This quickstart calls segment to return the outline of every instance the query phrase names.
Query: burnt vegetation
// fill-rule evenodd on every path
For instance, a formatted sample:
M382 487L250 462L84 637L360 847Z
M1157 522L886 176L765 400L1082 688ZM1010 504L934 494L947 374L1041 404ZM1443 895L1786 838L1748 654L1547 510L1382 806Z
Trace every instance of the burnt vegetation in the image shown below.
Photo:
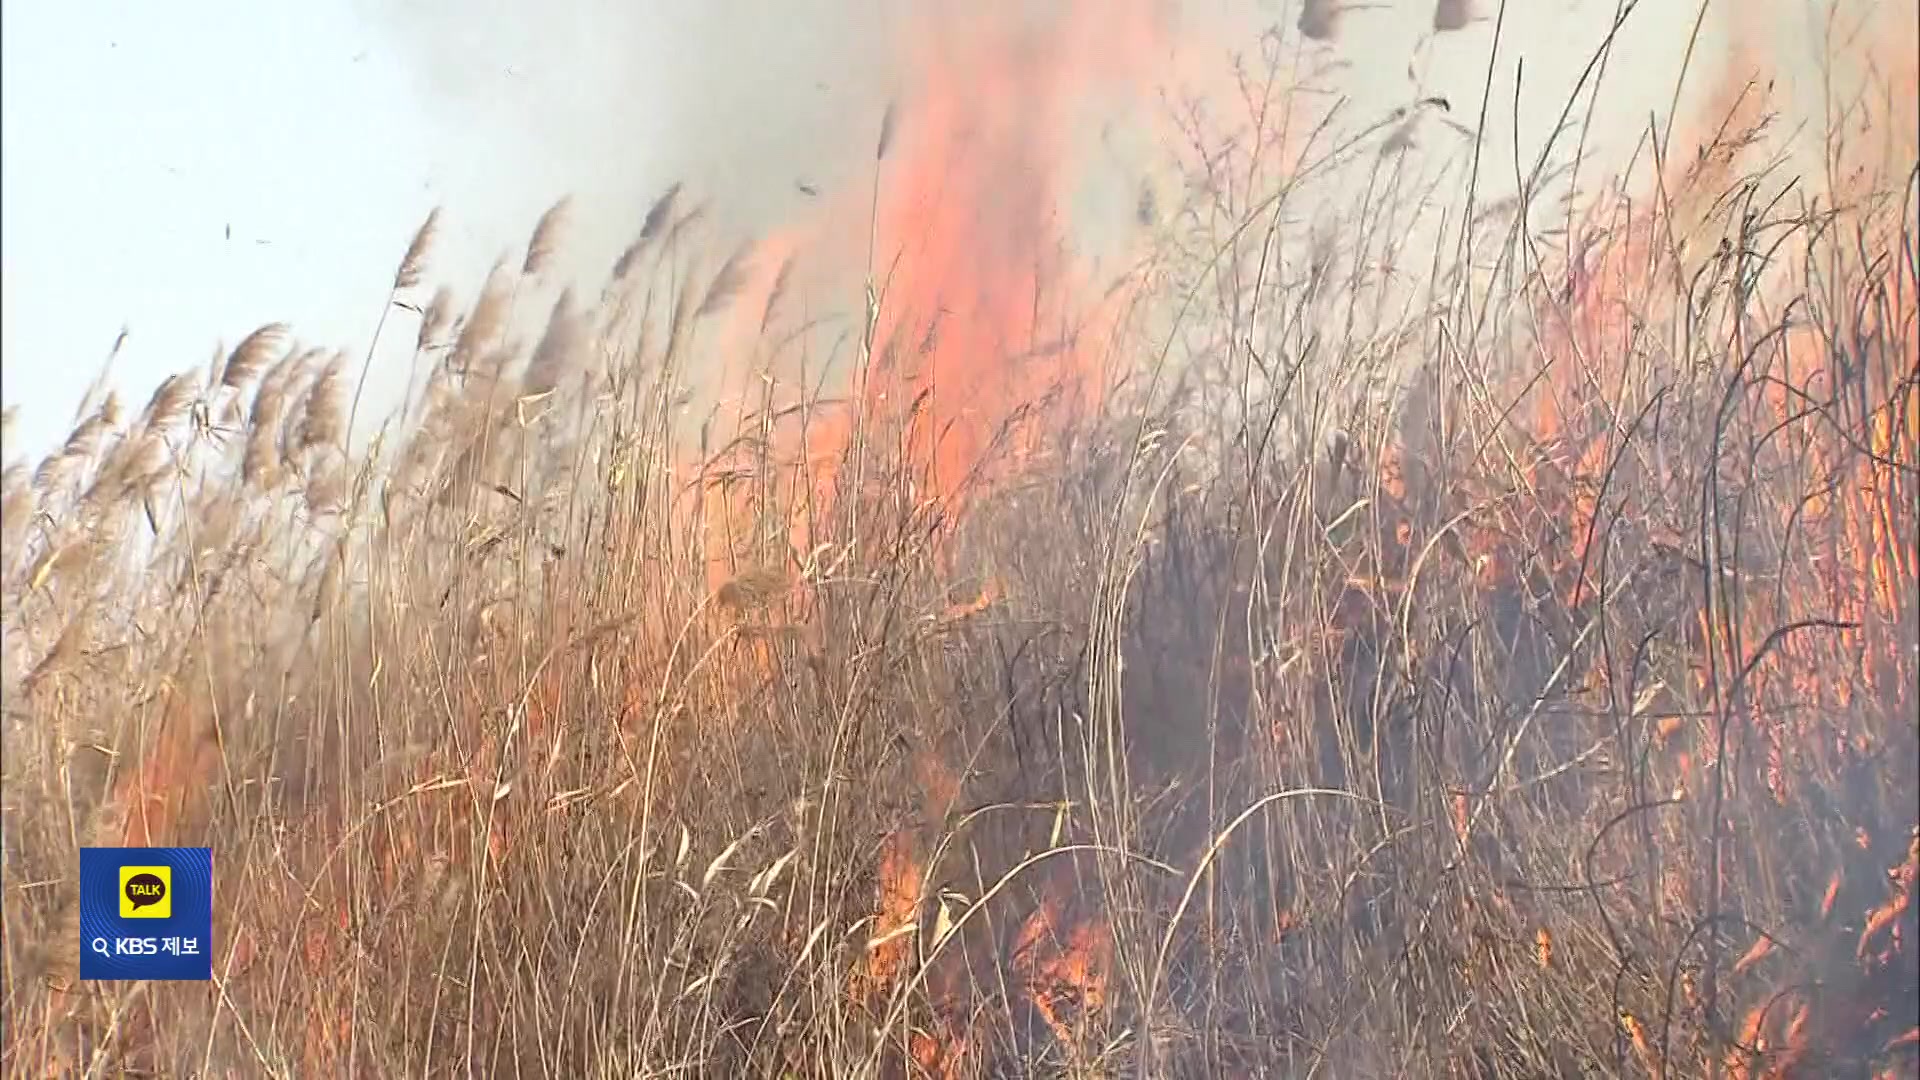
M1758 94L1738 94L1696 148L1661 155L1658 199L1608 194L1534 214L1530 194L1462 229L1460 270L1437 269L1398 307L1368 269L1394 260L1395 163L1372 141L1275 149L1255 131L1195 133L1185 200L1140 210L1156 254L1128 290L1127 334L1083 332L1053 357L1077 383L973 423L963 469L934 451L939 387L908 370L959 332L940 312L891 310L879 252L865 322L826 346L858 374L830 401L781 263L703 236L703 212L677 184L651 208L595 304L568 292L526 311L570 226L564 201L464 312L425 289L436 217L405 251L393 297L420 320L412 393L364 448L346 441L360 403L352 357L302 345L277 323L156 391L144 409L95 393L62 447L6 470L0 589L5 637L6 1071L10 1075L533 1076L1902 1076L1920 1064L1917 508L1920 504L1920 271L1911 142L1875 170L1754 168L1747 152L1771 121ZM211 844L219 874L212 986L77 983L76 845ZM1295 176L1373 154L1377 189L1337 233L1279 237ZM680 406L728 321L754 329L755 396L687 423ZM890 112L878 157L900 152L913 120Z

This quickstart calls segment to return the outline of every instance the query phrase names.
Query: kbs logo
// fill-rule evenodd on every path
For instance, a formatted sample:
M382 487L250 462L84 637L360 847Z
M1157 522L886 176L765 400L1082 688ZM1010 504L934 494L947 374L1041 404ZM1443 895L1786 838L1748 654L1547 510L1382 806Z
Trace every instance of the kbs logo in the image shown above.
M122 866L119 873L120 889L119 913L121 918L171 919L172 915L171 891L172 867L162 866Z
M210 980L211 976L213 886L210 848L82 848L79 853L80 910L78 931L79 973L81 980Z

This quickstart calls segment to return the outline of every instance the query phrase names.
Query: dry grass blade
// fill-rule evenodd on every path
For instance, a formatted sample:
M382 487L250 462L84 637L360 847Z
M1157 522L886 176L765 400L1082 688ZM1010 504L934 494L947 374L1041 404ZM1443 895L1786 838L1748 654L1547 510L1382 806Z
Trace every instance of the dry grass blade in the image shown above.
M1237 68L1191 84L1274 101L1196 101L1154 177L1153 230L1110 219L1125 256L1089 251L1061 206L1117 81L1030 19L992 49L912 66L901 115L837 166L847 199L773 197L757 249L692 228L705 209L672 186L594 295L522 275L515 249L459 312L444 288L424 308L404 390L384 424L338 423L351 356L262 336L163 386L144 415L106 396L77 415L63 444L0 477L0 706L5 827L7 1070L38 1075L626 1075L1539 1076L1913 1073L1920 980L1915 484L1920 481L1910 141L1885 170L1816 161L1823 135L1743 157L1681 141L1643 178L1579 170L1593 195L1555 196L1541 244L1522 244L1526 177L1452 166L1405 178L1371 152L1397 121L1342 110L1294 77L1362 61L1279 27ZM212 844L231 871L209 952L220 993L122 1000L40 985L76 973L75 845ZM379 314L426 300L428 217ZM1914 128L1904 98L1867 110L1875 155ZM1314 0L1304 17L1323 41L1352 7ZM1744 63L1699 97L1719 107L1746 90ZM1100 111L1044 96L1098 86ZM1139 13L1089 4L1091 30ZM1490 9L1439 4L1439 28ZM551 210L527 253L553 251Z
M952 902L944 892L938 899L938 906L932 939L932 947L938 950L952 934L956 926L952 911ZM960 903L965 904L964 898L959 898Z
M876 952L903 938L918 933L920 925L916 922L908 921L878 935L870 936L865 943L865 948L871 952Z
M769 894L783 872L799 854L798 849L791 849L782 855L772 864L753 878L748 887L749 897L764 897Z
M91 562L93 552L90 540L82 539L69 541L57 547L48 549L37 560L28 574L27 589L32 592L40 591L56 574L80 572Z
M750 830L728 844L707 866L701 877L700 889L703 892L709 888L720 873L727 869L733 858L744 844L758 835L757 830Z

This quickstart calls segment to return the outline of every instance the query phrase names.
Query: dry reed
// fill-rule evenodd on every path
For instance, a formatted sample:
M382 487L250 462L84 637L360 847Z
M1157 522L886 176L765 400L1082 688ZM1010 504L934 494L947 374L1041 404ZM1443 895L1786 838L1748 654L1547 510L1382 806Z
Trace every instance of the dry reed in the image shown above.
M1532 235L1462 255L1508 266L1489 283L1436 272L1432 306L1406 321L1331 268L1387 262L1394 228L1287 236L1296 264L1255 243L1169 235L1161 285L1220 303L1185 315L1178 377L1115 379L1092 409L1026 400L1027 443L971 431L1004 468L968 485L940 481L906 422L946 388L908 384L901 414L849 412L772 376L704 453L675 438L688 372L716 365L701 319L759 326L756 359L816 361L772 326L795 262L783 261L759 310L734 312L752 264L742 245L702 288L655 251L697 242L677 183L651 205L597 312L563 291L522 371L517 287L551 268L566 199L541 216L519 275L502 259L463 317L437 292L415 341L431 368L376 447L353 452L342 414L347 360L263 325L209 372L166 379L137 418L93 393L60 446L0 478L0 629L5 633L6 1074L987 1076L991 1075L1894 1076L1920 1062L1916 694L1920 423L1911 173L1877 177L1883 195L1796 205L1735 168L1763 117L1730 124L1655 206L1593 199L1584 253ZM220 872L211 993L76 986L75 844L211 843ZM1197 145L1181 162L1211 221L1291 222L1287 170L1246 157L1247 184L1201 186L1232 146ZM959 327L968 363L1005 378L1037 359ZM899 316L928 366L950 347L923 311ZM437 210L409 244L394 290L420 285ZM1062 351L1063 362L1154 375L1157 361ZM1664 241L1677 226L1730 239L1714 258ZM1355 216L1382 226L1398 211L1366 194ZM221 408L237 437L181 422ZM899 152L890 108L875 153ZM1412 353L1398 393L1376 389Z

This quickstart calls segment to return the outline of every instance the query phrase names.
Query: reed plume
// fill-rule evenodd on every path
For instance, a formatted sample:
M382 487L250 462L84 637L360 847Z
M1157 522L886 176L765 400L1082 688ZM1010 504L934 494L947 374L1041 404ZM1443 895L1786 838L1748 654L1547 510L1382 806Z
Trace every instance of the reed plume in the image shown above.
M244 391L278 358L287 341L289 327L284 323L275 322L264 325L247 336L226 359L224 367L217 378L220 385L237 390Z
M704 318L725 309L737 295L744 285L753 246L751 241L745 241L726 259L710 283L695 314L696 318Z
M648 248L658 239L669 220L682 189L682 183L677 181L664 190L649 207L637 236L623 251L614 264L612 275L615 281L622 281L629 277Z
M702 204L694 207L673 221L662 239L663 245L669 248L675 248L683 236L706 217L706 206Z
M671 217L683 187L682 182L676 181L658 196L645 215L638 239L643 243L652 241L657 238Z
M523 382L523 391L530 396L544 394L557 388L578 363L587 345L587 327L575 308L573 292L565 289L552 308L546 328L535 349Z
M393 288L395 292L412 287L418 283L425 270L430 250L436 235L441 208L436 206L429 213L418 228L395 273Z
M561 242L561 234L566 226L571 207L571 196L566 196L558 200L543 213L537 222L530 239L522 270L523 276L534 277L540 275L551 262Z
M767 296L759 326L759 332L764 335L773 316L787 291L794 266L795 257L790 253L782 262L776 274Z
M456 317L456 302L450 286L442 285L437 288L423 312L416 340L416 350L422 350L440 342Z
M1457 31L1466 28L1473 19L1472 0L1437 0L1433 20L1433 30L1440 32Z
M50 495L67 487L86 466L86 457L63 451L46 456L34 471L32 483L35 490L44 495Z
M884 110L877 139L874 157L876 161L883 161L889 152L894 137L897 115L895 101L890 100Z
M129 330L124 325L118 332L110 349L93 381L77 406L73 418L75 422L94 411L100 396L108 391L107 383L113 366L129 338Z
M763 609L785 595L793 583L793 576L789 567L783 564L754 567L743 571L722 584L716 592L715 601L725 608L740 612Z
M32 480L24 463L15 463L8 466L0 476L0 558L6 567L16 566L27 524L36 511L39 501Z
M85 459L94 457L101 449L107 437L115 431L115 425L106 407L112 404L110 400L101 410L85 420L70 433L60 452L65 455Z
M1557 1076L1694 1073L1737 1048L1729 1074L1757 1076L1803 1037L1828 1073L1913 1072L1916 912L1913 490L1911 229L1898 198L1827 229L1762 275L1732 257L1676 289L1660 202L1571 299L1552 243L1502 272L1449 242L1429 283L1486 320L1379 302L1374 267L1403 255L1393 184L1351 192L1363 208L1265 204L1272 172L1138 207L1173 327L1051 331L1038 292L1094 298L1099 268L1010 265L993 227L915 247L921 196L979 196L929 107L903 141L890 107L873 152L902 166L873 206L867 249L821 247L848 290L819 340L766 336L777 314L800 323L798 255L710 246L677 183L658 197L598 299L556 282L544 317L514 305L557 271L551 208L527 248L498 261L463 319L444 288L422 309L406 397L362 452L339 417L347 355L304 346L272 323L131 411L105 392L52 452L0 475L0 722L5 724L7 971L52 934L68 980L79 928L67 881L76 844L211 843L224 854L212 963L232 995L154 995L118 1036L115 996L62 999L14 977L3 1047L10 1075L419 1075L479 1067L556 1075L1235 1075ZM694 437L688 385L755 372L729 433L717 404ZM744 320L765 285L759 339L696 341L699 316ZM424 296L432 213L393 278ZM1088 380L1090 405L1054 408L1034 372ZM231 446L176 427L183 411L241 428ZM1287 230L1221 248L1211 222ZM1759 212L1753 230L1801 231L1804 208ZM1313 0L1308 37L1332 38L1343 8ZM1021 178L992 168L983 198L1017 198ZM1436 343L1440 354L1411 374L1387 366ZM1807 295L1753 302L1774 275ZM1367 131L1336 152L1369 170Z
M1332 40L1337 34L1339 19L1342 10L1334 0L1304 0L1297 22L1297 28L1303 36L1311 40L1322 41Z
M1297 28L1303 36L1311 40L1326 42L1334 40L1338 36L1345 14L1351 11L1380 8L1386 6L1381 4L1343 4L1333 0L1304 0L1297 24Z
M148 431L159 431L170 427L184 417L191 408L200 389L196 376L188 371L170 377L162 383L150 400L145 410L143 428Z
M504 258L494 265L456 340L447 362L454 371L463 373L480 358L484 350L491 346L505 325L511 300L512 285Z
M311 386L305 398L298 444L303 452L319 446L341 446L344 433L344 389L346 353L336 353Z
M647 245L644 240L636 239L627 246L616 260L611 271L611 277L616 283L626 280L643 255Z

